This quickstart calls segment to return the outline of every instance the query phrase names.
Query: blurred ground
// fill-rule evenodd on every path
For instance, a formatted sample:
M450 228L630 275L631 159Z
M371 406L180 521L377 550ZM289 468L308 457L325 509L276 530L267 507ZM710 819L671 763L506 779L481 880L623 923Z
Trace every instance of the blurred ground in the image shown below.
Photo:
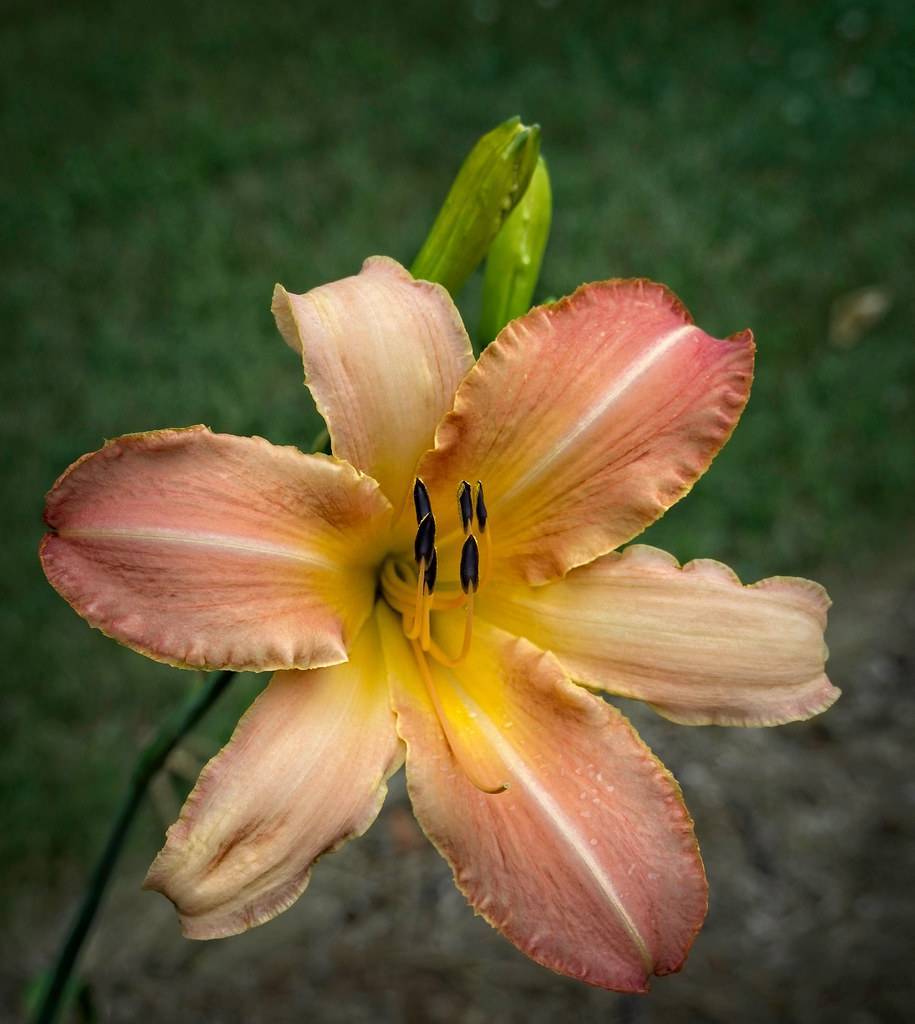
M902 958L911 945L910 873L911 624L905 604L913 488L911 423L915 358L911 263L915 226L912 181L915 13L908 2L614 4L463 2L443 11L409 0L394 8L331 4L130 2L35 5L9 0L0 12L3 164L0 168L0 310L6 338L1 379L0 634L8 665L0 700L0 793L9 826L0 832L1 1005L13 1006L28 975L44 963L97 850L137 744L181 695L187 679L117 647L83 625L45 584L36 561L42 493L71 460L118 433L203 421L218 429L306 446L319 427L293 356L277 338L268 310L274 280L299 290L350 272L372 251L411 260L462 155L480 132L513 112L541 122L554 184L554 228L539 294L557 296L594 277L647 275L669 283L713 334L754 327L760 360L752 401L736 435L705 480L645 538L685 559L700 555L726 560L745 578L804 572L836 583L840 597L829 636L845 698L820 722L763 733L673 730L649 719L645 733L683 781L713 878L713 915L686 972L634 1003L565 984L527 965L465 910L433 854L411 849L397 794L371 836L321 865L306 903L260 934L208 948L180 943L168 911L134 887L162 832L150 813L136 835L121 887L102 922L91 973L109 1020L346 1020L559 1020L570 1011L618 1020L899 1020L912 991ZM207 723L210 744L226 733L257 683L246 678ZM472 329L478 304L472 285L460 301Z

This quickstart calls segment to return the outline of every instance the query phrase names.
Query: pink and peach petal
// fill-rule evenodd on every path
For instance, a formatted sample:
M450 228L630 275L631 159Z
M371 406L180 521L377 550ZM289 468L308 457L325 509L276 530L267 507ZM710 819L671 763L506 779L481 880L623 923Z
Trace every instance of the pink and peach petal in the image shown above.
M334 453L377 480L398 511L409 489L417 460L431 445L437 423L451 407L456 388L473 363L472 349L459 315L448 293L438 285L416 280L395 261L384 256L367 259L360 273L295 296L277 284L272 307L278 326L286 342L303 357L306 382L329 429Z
M662 715L679 723L748 726L774 725L808 718L828 708L840 694L824 673L826 651L824 636L829 599L822 587L807 580L777 576L746 587L728 567L710 560L696 560L681 567L673 556L652 547L635 544L621 553L612 553L546 586L494 585L479 596L478 609L489 620L555 654L567 672L578 681L650 703Z
M470 782L451 752L395 616L381 608L378 613L400 735L406 746L407 786L420 824L453 869L457 885L478 912L528 956L551 969L600 987L633 992L646 991L650 975L678 971L705 916L707 887L691 821L675 782L616 709L566 680L554 658L494 628L482 625L467 663L454 670L433 667L440 688L451 687L475 714L473 742L487 744L507 770L508 789L498 794L484 793Z
M631 540L689 490L730 436L750 392L754 348L750 331L721 341L698 329L674 295L658 284L637 280L588 284L557 304L541 307L510 323L484 352L457 392L454 408L438 428L434 451L425 456L418 470L438 503L452 500L460 479L483 480L490 513L497 575L540 585Z
M79 460L63 474L48 494L45 518L52 531L42 542L41 557L48 580L86 621L115 639L155 659L183 667L265 670L333 664L345 660L348 646L371 611L374 594L373 567L390 520L390 507L375 482L341 461L271 445L262 439L215 434L204 426L124 436Z
M375 819L386 794L386 779L402 764L402 747L396 735L375 623L370 619L360 634L348 663L308 672L290 671L277 673L240 722L229 744L207 765L149 871L144 886L161 892L175 904L185 936L205 940L235 934L271 919L289 907L305 891L314 861L365 831Z

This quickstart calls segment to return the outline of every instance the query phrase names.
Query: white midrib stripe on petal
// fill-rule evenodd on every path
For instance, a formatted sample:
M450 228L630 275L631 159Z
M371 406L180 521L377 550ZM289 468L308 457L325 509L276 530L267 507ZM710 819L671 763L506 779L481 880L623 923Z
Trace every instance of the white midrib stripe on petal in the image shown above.
M67 529L58 531L58 535L66 539L99 539L152 541L226 550L286 559L306 563L319 568L334 570L338 568L337 562L295 549L265 542L257 542L239 538L202 532L196 533L181 532L164 528L141 528L137 529L113 527L109 528Z
M619 377L611 388L605 392L597 403L579 417L574 427L566 434L509 487L499 498L500 503L509 500L545 474L567 449L595 424L626 391L674 346L699 329L694 324L686 324L662 335Z
M654 961L641 934L625 907L613 883L585 840L554 798L548 793L520 756L482 709L464 689L453 672L448 672L450 680L457 694L483 735L495 748L505 765L525 789L560 835L589 871L602 895L609 901L633 943L648 974L652 974Z

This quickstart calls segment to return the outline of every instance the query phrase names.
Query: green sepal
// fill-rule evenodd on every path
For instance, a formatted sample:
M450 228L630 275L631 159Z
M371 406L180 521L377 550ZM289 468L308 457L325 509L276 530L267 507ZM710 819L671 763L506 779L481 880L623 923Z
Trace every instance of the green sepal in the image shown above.
M453 296L457 293L484 257L505 221L527 189L539 156L540 130L538 125L525 126L514 116L480 138L465 160L411 269L414 277L441 283Z
M507 323L529 310L537 283L551 225L552 201L549 175L543 158L539 157L529 185L521 200L507 219L490 248L487 258L483 292L479 339L482 346L492 340Z

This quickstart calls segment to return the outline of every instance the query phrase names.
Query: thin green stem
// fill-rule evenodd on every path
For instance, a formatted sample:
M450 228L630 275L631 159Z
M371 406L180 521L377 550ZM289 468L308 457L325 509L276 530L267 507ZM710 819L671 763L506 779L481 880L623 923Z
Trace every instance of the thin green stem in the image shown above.
M151 781L163 766L169 754L219 698L235 675L231 670L211 675L200 689L195 689L186 700L161 726L155 735L142 751L133 770L128 788L113 824L106 844L95 866L79 907L66 938L59 951L53 970L33 1018L34 1024L53 1024L61 1005L62 998L82 947L90 929L131 826Z
M323 452L328 453L330 437L328 428L325 425L314 437L311 443L310 450L312 453Z

